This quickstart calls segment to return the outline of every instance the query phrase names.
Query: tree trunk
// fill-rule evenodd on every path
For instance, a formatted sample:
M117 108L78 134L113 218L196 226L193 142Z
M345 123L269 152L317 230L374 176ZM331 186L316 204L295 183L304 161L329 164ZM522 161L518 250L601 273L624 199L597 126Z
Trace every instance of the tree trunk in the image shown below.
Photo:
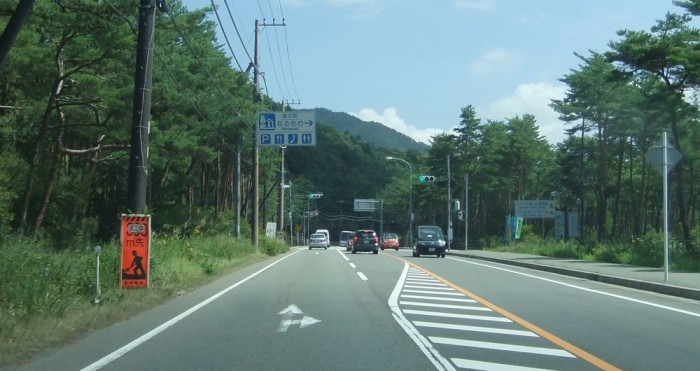
M20 213L20 233L26 232L27 226L27 217L33 190L35 178L37 176L38 168L41 157L44 144L47 136L50 118L52 112L55 108L57 98L62 90L64 82L63 77L64 73L63 50L63 44L61 44L57 50L55 63L56 67L55 79L37 134L37 139L34 147L34 151L27 176L25 188L25 193Z

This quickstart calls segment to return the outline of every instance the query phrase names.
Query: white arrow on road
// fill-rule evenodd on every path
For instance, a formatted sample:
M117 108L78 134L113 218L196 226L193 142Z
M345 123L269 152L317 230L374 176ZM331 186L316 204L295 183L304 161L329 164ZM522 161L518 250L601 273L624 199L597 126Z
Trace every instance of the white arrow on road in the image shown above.
M295 305L293 304L278 313L278 314L283 315L283 317L278 327L277 332L286 332L290 326L295 325L299 325L300 328L304 328L311 325L321 322L321 320L308 316L304 316L302 311ZM294 317L299 315L304 317L300 319L294 319Z

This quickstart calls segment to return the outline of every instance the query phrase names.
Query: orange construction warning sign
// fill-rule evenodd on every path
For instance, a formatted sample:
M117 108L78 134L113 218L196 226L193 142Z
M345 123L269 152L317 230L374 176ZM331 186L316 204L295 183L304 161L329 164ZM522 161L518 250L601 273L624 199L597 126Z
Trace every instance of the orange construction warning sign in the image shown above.
M148 287L149 283L149 276L150 246L151 232L150 215L134 214L122 214L120 239L122 248L121 251L121 267L120 288L131 288Z

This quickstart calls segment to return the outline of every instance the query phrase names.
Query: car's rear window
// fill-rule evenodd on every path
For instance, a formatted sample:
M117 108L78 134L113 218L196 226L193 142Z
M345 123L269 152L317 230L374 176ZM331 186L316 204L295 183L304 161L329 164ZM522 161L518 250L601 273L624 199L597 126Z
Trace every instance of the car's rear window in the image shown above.
M419 238L442 238L442 232L440 229L436 228L420 228L418 232Z
M397 237L398 236L394 233L385 233L384 236L384 238L389 239L396 239Z
M325 238L325 235L321 234L313 234L309 237L312 238Z
M373 231L359 231L355 234L359 237L357 238L364 238L373 237L375 236L375 232Z

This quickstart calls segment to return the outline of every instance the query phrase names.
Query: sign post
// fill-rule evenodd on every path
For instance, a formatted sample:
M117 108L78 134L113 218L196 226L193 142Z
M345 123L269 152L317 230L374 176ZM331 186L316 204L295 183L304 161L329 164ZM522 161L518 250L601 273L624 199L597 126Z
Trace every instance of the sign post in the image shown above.
M659 171L661 172L663 179L663 196L664 218L664 281L668 281L669 275L669 254L668 221L668 173L683 156L673 145L668 142L667 133L663 131L662 139L649 149L645 155L646 160Z
M137 288L148 287L150 279L149 271L151 230L151 220L150 215L136 214L122 214L120 239L122 248L121 251L121 267L120 288Z

